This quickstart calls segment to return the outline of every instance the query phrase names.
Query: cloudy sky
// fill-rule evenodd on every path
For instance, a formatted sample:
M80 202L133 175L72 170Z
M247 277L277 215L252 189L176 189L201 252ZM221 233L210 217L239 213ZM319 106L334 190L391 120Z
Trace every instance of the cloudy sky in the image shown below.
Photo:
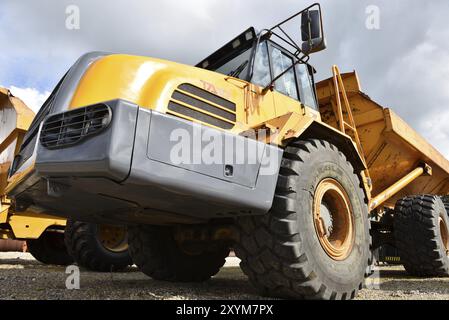
M88 51L109 51L152 56L189 64L194 64L251 25L259 29L270 26L313 2L302 0L186 0L182 1L176 0L97 0L0 0L1 7L0 14L0 86L7 86L33 108L37 109L59 79L80 55ZM449 10L449 0L337 0L322 0L328 47L326 51L313 55L311 60L318 71L318 80L329 76L331 64L338 64L343 71L358 71L364 91L383 105L391 107L449 158L449 22L446 17ZM75 4L80 10L80 28L72 30L66 28L67 8ZM380 10L379 29L367 28L367 20L371 21L373 4Z

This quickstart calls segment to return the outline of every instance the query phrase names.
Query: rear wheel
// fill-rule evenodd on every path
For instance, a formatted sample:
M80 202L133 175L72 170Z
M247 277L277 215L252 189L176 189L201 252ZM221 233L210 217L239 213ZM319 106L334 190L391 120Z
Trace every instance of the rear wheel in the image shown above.
M37 239L27 239L27 246L29 251L35 259L45 264L62 265L68 265L73 263L73 258L69 254L64 243L64 234L61 232L52 232L46 231Z
M240 232L240 238L235 248L236 255L242 259L241 268L255 286L262 294L285 298L336 299L349 299L354 297L362 286L367 268L371 258L370 249L370 237L367 205L360 181L352 166L335 146L320 140L295 141L284 152L272 208L267 215L241 218L236 221Z
M449 219L443 202L438 196L430 195L420 195L414 196L406 197L398 201L395 209L396 213L394 226L396 243L398 248L401 260L407 272L412 275L429 277L434 276L449 276Z
M444 206L445 206L446 212L448 215L449 218L449 196L445 195L447 196L442 196L440 197L443 202Z
M207 280L218 272L225 262L225 258L229 255L229 248L224 245L204 245L202 250L189 250L183 247L174 237L174 229L170 227L158 226L138 226L129 228L129 238L130 252L134 262L142 272L156 280L160 280L182 282L199 282Z
M126 227L107 225L100 225L89 223L68 220L65 233L65 241L68 251L78 265L90 270L104 272L121 270L132 264L132 261L128 251L128 244Z

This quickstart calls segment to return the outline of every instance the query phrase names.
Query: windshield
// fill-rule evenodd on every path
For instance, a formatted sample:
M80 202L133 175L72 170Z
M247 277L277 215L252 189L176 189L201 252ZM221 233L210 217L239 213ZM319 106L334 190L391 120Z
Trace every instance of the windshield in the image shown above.
M210 70L226 75L240 78L245 79L247 75L250 63L251 54L251 48L248 48L223 64Z
M245 80L247 80L250 65L251 65L251 57L253 45L256 38L256 34L254 28L252 27L242 33L219 49L197 64L196 67L197 67L213 71L229 76L236 77Z

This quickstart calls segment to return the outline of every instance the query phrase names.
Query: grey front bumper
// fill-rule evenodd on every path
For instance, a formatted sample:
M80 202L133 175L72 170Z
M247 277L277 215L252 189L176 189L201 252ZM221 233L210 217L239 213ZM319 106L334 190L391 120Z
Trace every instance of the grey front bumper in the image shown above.
M264 214L271 208L283 149L250 139L199 125L176 117L141 108L126 101L116 100L104 103L112 109L112 120L109 126L98 134L86 138L71 146L51 150L38 144L35 167L38 182L25 188L18 187L11 194L17 202L23 201L53 214L87 221L127 223L139 222L156 223L182 222L187 223L210 219L247 215ZM182 138L191 138L194 145L198 135L223 139L222 152L228 154L232 147L234 159L228 162L205 163L192 148L189 157L191 161L173 161L177 156ZM262 165L269 162L273 168L263 175ZM199 146L202 151L207 150L208 139ZM262 152L249 153L248 149Z

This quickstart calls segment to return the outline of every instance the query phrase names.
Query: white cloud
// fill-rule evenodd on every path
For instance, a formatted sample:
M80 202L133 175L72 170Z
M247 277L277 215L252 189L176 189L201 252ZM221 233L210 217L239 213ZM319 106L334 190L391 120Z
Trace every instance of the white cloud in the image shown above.
M445 110L428 116L425 121L421 124L421 130L420 130L425 138L449 160L449 128L447 124L449 123L449 110Z
M13 95L19 98L29 107L35 112L37 112L44 102L48 97L50 95L50 91L41 92L38 90L34 88L21 88L13 86L12 85L9 89Z

